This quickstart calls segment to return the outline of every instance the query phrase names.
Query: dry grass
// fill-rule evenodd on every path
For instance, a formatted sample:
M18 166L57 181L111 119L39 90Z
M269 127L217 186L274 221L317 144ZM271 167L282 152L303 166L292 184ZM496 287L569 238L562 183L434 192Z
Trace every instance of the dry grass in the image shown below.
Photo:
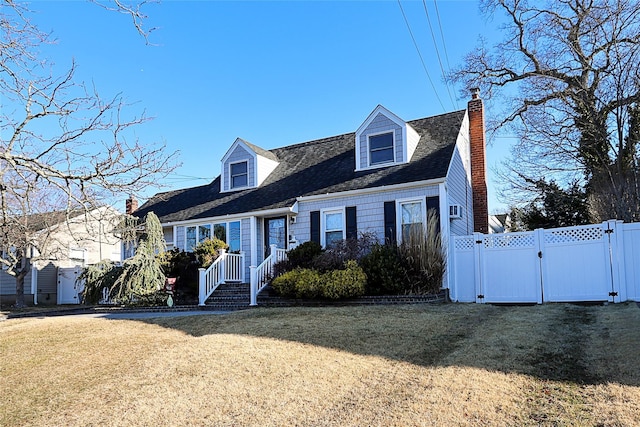
M0 321L0 425L178 425L370 425L374 426L443 425L588 425L621 426L640 425L640 311L635 304L603 306L550 305L527 307L503 307L475 305L261 309L227 315L155 319L146 322L68 317Z

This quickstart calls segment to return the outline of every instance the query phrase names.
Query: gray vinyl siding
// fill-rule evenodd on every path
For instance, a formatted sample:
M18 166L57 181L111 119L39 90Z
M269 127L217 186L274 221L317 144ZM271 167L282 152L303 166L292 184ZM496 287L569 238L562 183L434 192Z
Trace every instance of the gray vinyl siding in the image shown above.
M245 255L245 282L249 283L250 277L251 255L251 234L250 219L246 218L241 220L241 249Z
M37 277L38 299L45 298L46 300L46 294L57 294L57 268L54 264L50 263L38 270ZM54 298L54 303L56 300Z
M256 229L257 235L257 257L256 266L260 265L264 260L264 250L265 252L264 243L264 224L263 219L260 218L256 221L257 225Z
M471 186L467 176L461 156L457 148L453 152L451 167L447 178L448 188L448 201L449 205L458 204L463 207L462 218L450 220L450 231L451 235L468 235L473 233L473 217L472 194Z
M390 192L382 192L358 196L351 196L305 202L299 202L299 210L295 224L291 224L289 233L294 235L301 244L310 240L310 212L324 209L351 206L357 206L356 214L358 234L370 232L376 236L379 242L384 242L384 202L410 198L420 199L432 196L439 196L438 185Z
M247 166L248 176L248 186L251 187L255 186L256 172L254 155L240 146L236 146L236 147L223 164L223 190L227 191L231 190L230 185L230 164L244 161L248 162Z
M57 297L58 279L57 274L58 270L56 266L50 263L38 270L37 283L37 290L38 294L37 299L39 304L47 305L50 304L54 305L57 304Z
M379 113L363 131L360 137L359 145L360 153L360 163L359 168L365 168L369 167L368 139L368 135L382 133L386 131L395 131L395 161L398 162L403 161L403 145L402 128L384 115Z
M16 281L14 276L10 275L4 271L0 271L0 295L15 295L16 285ZM31 294L31 270L26 276L24 280L24 291L25 295Z

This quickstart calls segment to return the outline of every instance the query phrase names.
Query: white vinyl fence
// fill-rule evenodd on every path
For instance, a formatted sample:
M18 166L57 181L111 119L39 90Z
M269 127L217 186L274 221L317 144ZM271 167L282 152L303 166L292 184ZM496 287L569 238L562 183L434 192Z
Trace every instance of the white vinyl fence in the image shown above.
M483 235L479 233L473 235L452 237L450 245L451 299L460 302L496 303L531 303L596 301L621 302L629 300L640 301L640 223L627 224L612 220L600 224L524 232Z

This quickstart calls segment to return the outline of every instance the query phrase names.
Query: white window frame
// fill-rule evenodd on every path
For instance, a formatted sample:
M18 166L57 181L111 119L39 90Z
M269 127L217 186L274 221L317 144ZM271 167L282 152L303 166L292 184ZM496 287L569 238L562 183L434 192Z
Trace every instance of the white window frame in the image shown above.
M320 214L320 225L321 231L320 235L321 245L324 249L326 246L326 232L339 231L337 230L326 230L326 214L339 213L342 215L342 239L344 240L346 237L346 219L345 208L343 205L342 207L338 207L321 209Z
M196 224L188 225L184 227L184 245L185 251L189 251L188 242L188 229L192 227L196 229L196 240L195 245L193 249L200 243L205 240L201 236L200 231L200 227L209 226L210 228L209 239L213 234L213 227L211 223L200 223Z
M394 129L373 133L367 134L367 148L368 166L373 168L382 166L387 165L396 164L396 130ZM392 160L383 162L372 163L372 155L371 149L370 138L377 136L384 135L387 134L392 134Z
M396 237L398 243L402 243L403 238L402 227L402 205L412 203L420 203L421 207L421 213L423 229L426 233L426 223L427 219L426 210L426 196L419 198L410 198L400 199L396 200Z
M238 223L240 232L240 251L244 250L243 249L242 232L242 220L238 219L239 220L221 221L216 221L212 223L212 236L215 237L215 225L224 225L225 229L225 238L224 242L229 244L230 226L231 223Z
M229 246L229 244L230 226L231 223L239 223L239 237L240 235L239 244L239 251L243 251L242 227L242 221L240 220L234 220L232 221L225 221L226 227L226 234L227 241L225 241ZM222 222L217 222L214 224L220 224L224 222Z
M248 160L243 160L234 162L230 162L228 165L229 179L229 188L230 190L234 190L245 189L250 187L249 176L249 160L247 159ZM241 186L235 187L233 186L233 182L234 174L233 176L232 173L232 166L238 164L242 164L240 163L245 163L247 172L246 171L247 183L245 186ZM240 175L234 175L236 176L242 176Z

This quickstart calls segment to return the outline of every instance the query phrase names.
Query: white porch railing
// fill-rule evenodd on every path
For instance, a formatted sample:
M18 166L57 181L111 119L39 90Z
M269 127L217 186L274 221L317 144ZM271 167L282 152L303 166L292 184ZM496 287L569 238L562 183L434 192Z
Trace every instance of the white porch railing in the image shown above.
M276 263L287 259L286 250L278 248L274 245L270 245L270 254L258 267L252 266L250 268L251 273L250 284L251 299L250 306L257 306L257 294L262 291L273 277L273 267Z
M219 256L208 269L199 268L199 305L204 306L206 301L220 284L227 282L244 282L244 252L237 254L231 254L222 249Z

